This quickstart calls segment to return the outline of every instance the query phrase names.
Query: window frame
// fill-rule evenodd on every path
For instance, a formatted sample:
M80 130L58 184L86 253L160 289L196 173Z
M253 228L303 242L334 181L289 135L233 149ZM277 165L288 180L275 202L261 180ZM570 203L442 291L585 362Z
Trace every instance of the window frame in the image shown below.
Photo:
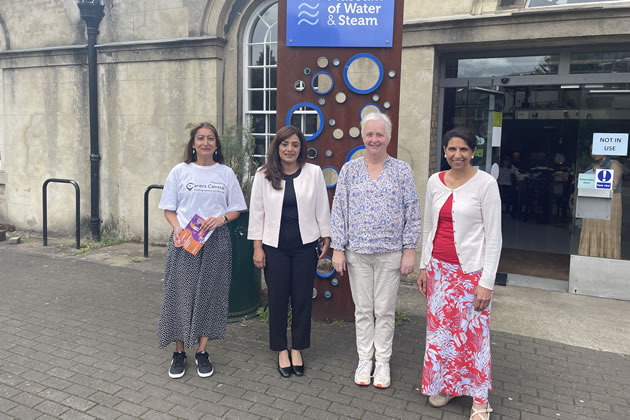
M242 89L243 119L244 125L253 129L253 122L254 116L264 116L265 120L264 133L251 131L254 138L265 137L264 154L256 153L256 148L252 158L262 161L266 159L269 146L275 135L275 130L271 130L272 122L276 119L277 109L270 109L268 99L272 92L276 94L276 108L277 106L277 70L275 88L269 87L270 74L272 69L277 69L277 57L275 64L268 64L267 45L275 45L277 50L277 34L274 41L271 41L270 32L278 29L278 15L276 14L274 22L267 22L263 17L266 11L275 5L279 7L278 0L267 0L259 5L254 11L246 24L242 43L243 51ZM250 50L251 46L263 46L263 65L250 65ZM249 41L260 20L268 27L262 43ZM263 92L263 110L253 110L250 98L250 92ZM250 73L251 69L263 69L262 81L262 86L250 87Z

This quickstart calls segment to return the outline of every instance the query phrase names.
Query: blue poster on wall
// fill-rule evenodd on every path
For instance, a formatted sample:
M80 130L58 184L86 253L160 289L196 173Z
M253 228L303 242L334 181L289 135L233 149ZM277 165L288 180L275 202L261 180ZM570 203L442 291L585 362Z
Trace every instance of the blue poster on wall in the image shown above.
M287 0L287 22L286 43L288 47L392 47L395 0Z

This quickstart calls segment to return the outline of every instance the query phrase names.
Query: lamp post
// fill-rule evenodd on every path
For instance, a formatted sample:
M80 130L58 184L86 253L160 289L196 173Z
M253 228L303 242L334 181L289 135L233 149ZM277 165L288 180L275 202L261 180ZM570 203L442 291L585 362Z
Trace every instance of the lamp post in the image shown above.
M80 11L80 16L85 22L87 28L88 42L88 72L89 94L90 131L91 193L91 215L90 219L91 233L93 240L100 241L101 237L100 226L99 195L100 196L99 168L100 160L98 130L99 132L98 119L97 72L97 59L95 47L99 24L104 16L104 6L100 4L100 0L78 0L78 7Z

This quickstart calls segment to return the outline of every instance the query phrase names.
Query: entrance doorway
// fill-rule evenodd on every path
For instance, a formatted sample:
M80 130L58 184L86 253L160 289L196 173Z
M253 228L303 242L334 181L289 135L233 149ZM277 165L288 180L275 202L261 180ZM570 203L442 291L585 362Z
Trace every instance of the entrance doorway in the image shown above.
M520 86L449 88L445 90L443 132L457 125L472 127L478 135L479 145L473 165L488 172L497 171L502 200L503 246L499 272L508 273L510 284L542 287L568 291L575 183L580 115L580 89L566 89L559 85Z
M503 245L498 281L507 277L507 284L545 288L595 296L630 299L627 275L630 265L630 162L627 151L630 126L630 51L618 51L616 46L592 46L587 47L520 50L520 55L510 51L497 51L484 55L470 53L446 53L441 57L439 125L438 136L455 126L467 126L478 134L478 146L472 164L482 170L496 175L502 195ZM603 172L611 182L596 184L593 180ZM442 170L447 166L438 152L435 163ZM616 146L601 143L607 139L617 142ZM608 192L593 191L606 187Z

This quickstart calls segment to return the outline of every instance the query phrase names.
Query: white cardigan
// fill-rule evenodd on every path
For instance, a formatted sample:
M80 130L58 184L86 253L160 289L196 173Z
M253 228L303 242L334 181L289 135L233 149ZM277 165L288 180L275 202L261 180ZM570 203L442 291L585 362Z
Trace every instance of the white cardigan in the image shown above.
M323 174L319 166L307 163L302 167L300 175L293 180L298 210L298 223L303 244L313 242L322 237L330 237L330 210L327 191ZM264 244L274 247L278 247L283 202L285 181L282 179L282 187L279 191L273 188L271 182L266 179L264 172L258 170L255 176L252 189L249 214L248 240L261 240Z
M475 175L460 187L450 190L439 178L439 173L433 174L428 181L425 203L421 262L420 269L425 269L432 255L434 238L436 233L440 210L452 192L453 196L452 214L455 247L463 272L469 274L483 269L479 285L485 288L493 290L502 245L501 222L501 202L497 182L492 176L482 171L478 171Z

